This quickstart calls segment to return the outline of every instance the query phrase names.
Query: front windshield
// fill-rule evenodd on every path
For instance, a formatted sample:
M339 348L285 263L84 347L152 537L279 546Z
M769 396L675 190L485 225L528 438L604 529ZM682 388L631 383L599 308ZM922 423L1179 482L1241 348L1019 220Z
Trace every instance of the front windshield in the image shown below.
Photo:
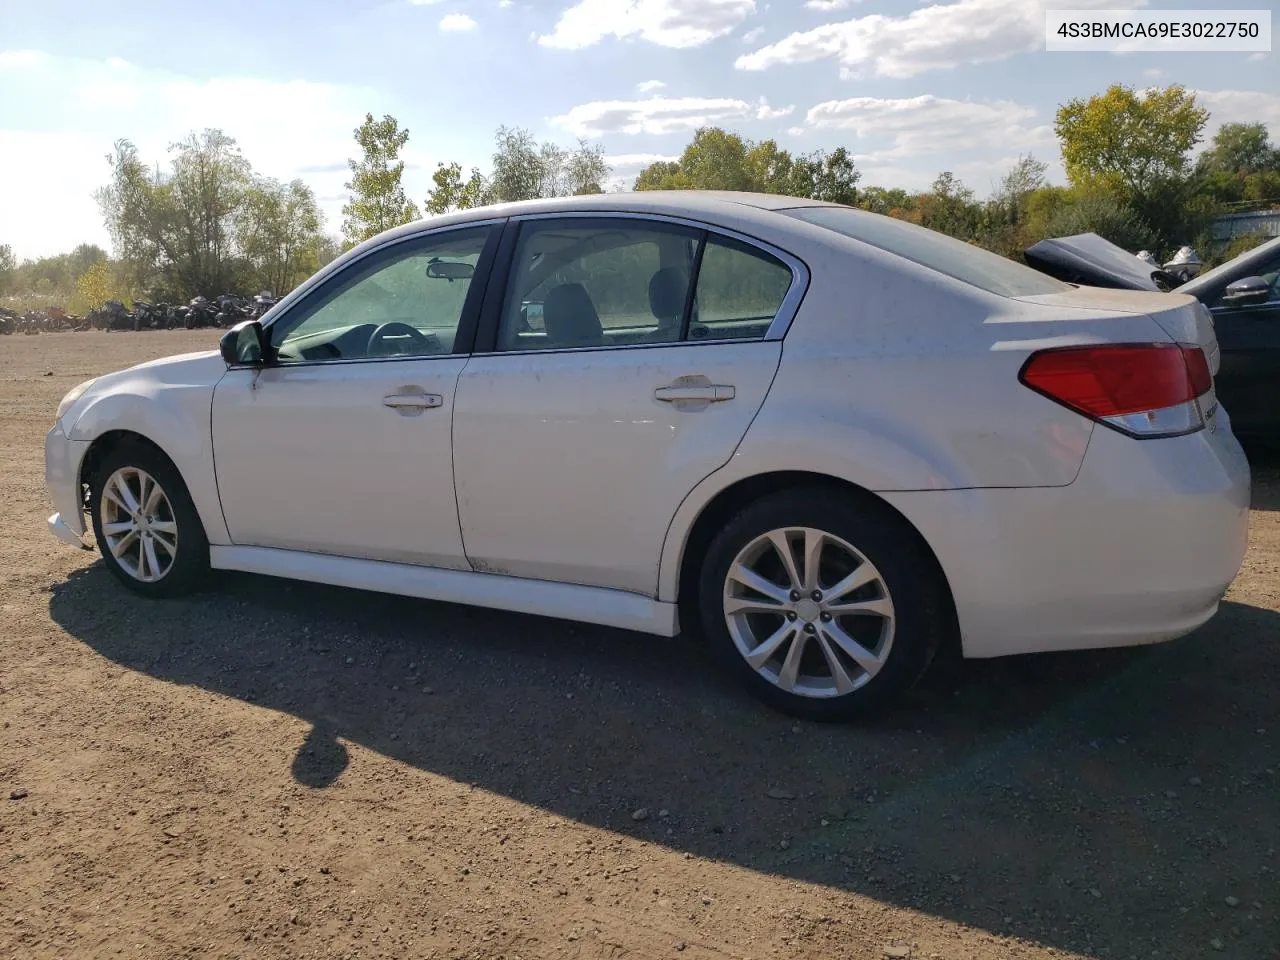
M847 207L834 206L809 206L780 210L785 214L869 244L991 293L1007 297L1059 293L1071 289L1069 285L995 253L935 231L893 218Z

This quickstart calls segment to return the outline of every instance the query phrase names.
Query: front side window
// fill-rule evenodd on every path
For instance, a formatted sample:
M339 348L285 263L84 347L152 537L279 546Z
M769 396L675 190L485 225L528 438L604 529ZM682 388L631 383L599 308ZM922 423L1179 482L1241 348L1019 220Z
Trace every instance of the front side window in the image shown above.
M700 232L681 226L627 219L573 219L530 220L522 225L511 268L509 284L498 333L498 350L556 349L680 341Z
M492 227L477 227L403 241L383 254L374 254L350 268L337 283L301 305L271 326L271 340L281 363L444 355L454 353L457 336L471 290L473 277Z

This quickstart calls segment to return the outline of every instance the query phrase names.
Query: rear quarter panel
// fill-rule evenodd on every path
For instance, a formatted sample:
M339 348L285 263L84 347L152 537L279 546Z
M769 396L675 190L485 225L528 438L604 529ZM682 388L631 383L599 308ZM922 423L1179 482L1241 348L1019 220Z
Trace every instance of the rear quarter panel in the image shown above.
M685 540L699 513L717 494L739 480L765 473L801 470L842 479L874 492L1069 486L1079 473L1094 427L1092 422L1021 385L1017 376L1024 361L1036 349L1094 342L1166 340L1166 336L1145 313L1022 302L989 294L862 243L822 231L823 236L795 237L791 248L808 264L812 277L809 291L784 341L779 370L763 406L729 463L706 479L688 496L673 520L661 563L659 597L674 599Z

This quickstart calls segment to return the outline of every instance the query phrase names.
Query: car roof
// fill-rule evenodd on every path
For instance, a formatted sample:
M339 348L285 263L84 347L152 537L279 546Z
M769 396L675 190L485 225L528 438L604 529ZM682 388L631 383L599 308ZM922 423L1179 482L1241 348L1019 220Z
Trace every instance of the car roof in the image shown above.
M804 206L829 206L833 204L810 199L773 194L726 191L680 190L618 192L498 203L426 218L389 229L362 243L357 249L438 227L523 215L589 213L644 213L704 219L711 223L758 222L769 219L768 212Z

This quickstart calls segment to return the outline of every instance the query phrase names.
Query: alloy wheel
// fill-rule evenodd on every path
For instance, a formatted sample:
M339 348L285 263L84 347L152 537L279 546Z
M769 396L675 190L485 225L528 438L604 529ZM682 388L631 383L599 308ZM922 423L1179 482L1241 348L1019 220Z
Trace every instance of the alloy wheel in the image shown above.
M832 698L852 693L867 684L885 665L893 643L895 619L892 599L880 572L869 559L848 542L825 531L809 527L790 527L771 530L751 540L735 557L726 577L723 593L723 612L730 636L742 657L759 675L787 693L810 698Z
M154 583L163 579L172 569L178 550L178 528L172 505L161 485L150 474L136 467L121 467L108 477L101 494L99 508L102 533L107 547L122 570L134 579L144 583Z

